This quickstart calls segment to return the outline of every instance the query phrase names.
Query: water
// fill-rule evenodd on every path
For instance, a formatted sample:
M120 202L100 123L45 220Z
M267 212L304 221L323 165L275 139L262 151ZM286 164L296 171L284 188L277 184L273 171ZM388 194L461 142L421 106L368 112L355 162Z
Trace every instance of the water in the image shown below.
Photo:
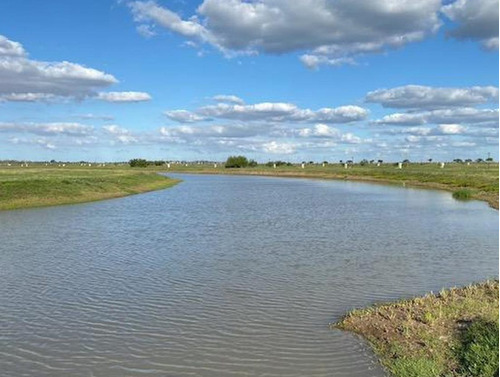
M460 202L452 199L450 193L346 182L255 177L183 175L184 183L167 190L101 202L49 208L0 212L0 368L2 376L377 376L384 376L366 345L357 337L327 327L349 309L377 302L416 295L433 290L498 276L498 213L480 202Z

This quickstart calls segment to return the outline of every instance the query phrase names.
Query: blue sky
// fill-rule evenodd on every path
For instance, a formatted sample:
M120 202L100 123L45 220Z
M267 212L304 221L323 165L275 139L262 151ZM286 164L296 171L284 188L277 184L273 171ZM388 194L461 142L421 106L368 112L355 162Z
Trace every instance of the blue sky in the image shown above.
M152 159L223 160L230 154L243 154L261 161L280 159L295 161L309 160L376 159L395 161L407 158L414 161L486 158L489 153L498 159L498 0L415 1L363 0L281 0L127 1L5 0L0 3L0 159L122 161L137 157Z

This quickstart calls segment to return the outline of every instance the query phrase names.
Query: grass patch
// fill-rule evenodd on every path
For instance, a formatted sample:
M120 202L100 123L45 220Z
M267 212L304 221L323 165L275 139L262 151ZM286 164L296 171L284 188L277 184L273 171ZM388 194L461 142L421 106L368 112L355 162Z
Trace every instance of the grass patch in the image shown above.
M179 181L158 174L153 171L141 171L133 169L119 168L52 168L38 167L22 168L21 167L0 169L0 210L78 203L114 198L170 187Z
M389 304L378 305L364 309L352 311L332 326L359 334L368 340L384 367L395 377L441 377L492 377L498 375L498 350L499 286L498 281L488 281L483 283L460 288L444 289L438 294L429 294L425 296Z
M461 190L454 191L452 195L454 196L452 197L458 200L468 200L472 199L472 192L468 189L459 189Z
M463 374L469 376L478 376L491 377L498 375L499 345L499 327L498 323L485 321L480 319L471 324L463 334L461 342L462 344L458 351L458 356L461 363Z

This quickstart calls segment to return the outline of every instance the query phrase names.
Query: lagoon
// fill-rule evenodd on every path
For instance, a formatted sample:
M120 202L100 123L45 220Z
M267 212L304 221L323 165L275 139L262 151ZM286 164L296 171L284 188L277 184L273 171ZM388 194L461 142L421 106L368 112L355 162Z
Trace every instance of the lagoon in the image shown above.
M351 308L415 295L498 276L498 212L479 201L462 202L454 200L450 193L352 182L262 177L178 175L184 182L170 189L106 201L58 207L0 212L0 367L4 376L354 376L364 377L385 375L363 341L350 334L327 327Z

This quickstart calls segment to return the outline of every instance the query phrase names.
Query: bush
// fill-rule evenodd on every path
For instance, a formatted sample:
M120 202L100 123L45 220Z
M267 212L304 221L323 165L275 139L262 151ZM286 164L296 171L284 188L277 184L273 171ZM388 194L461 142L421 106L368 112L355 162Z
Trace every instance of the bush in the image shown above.
M276 161L270 161L266 163L266 166L271 167L273 167L275 164L277 167L282 166L293 166L293 164L289 162L278 160Z
M148 161L144 159L132 159L129 161L129 165L132 167L147 167L148 165Z
M498 323L483 321L485 320L477 320L470 325L463 335L462 340L462 346L459 350L459 358L461 362L463 373L468 376L477 377L489 377L498 376L499 366L499 327Z
M243 156L229 156L225 164L226 169L227 168L242 168L246 167L250 164L249 163L247 158Z

